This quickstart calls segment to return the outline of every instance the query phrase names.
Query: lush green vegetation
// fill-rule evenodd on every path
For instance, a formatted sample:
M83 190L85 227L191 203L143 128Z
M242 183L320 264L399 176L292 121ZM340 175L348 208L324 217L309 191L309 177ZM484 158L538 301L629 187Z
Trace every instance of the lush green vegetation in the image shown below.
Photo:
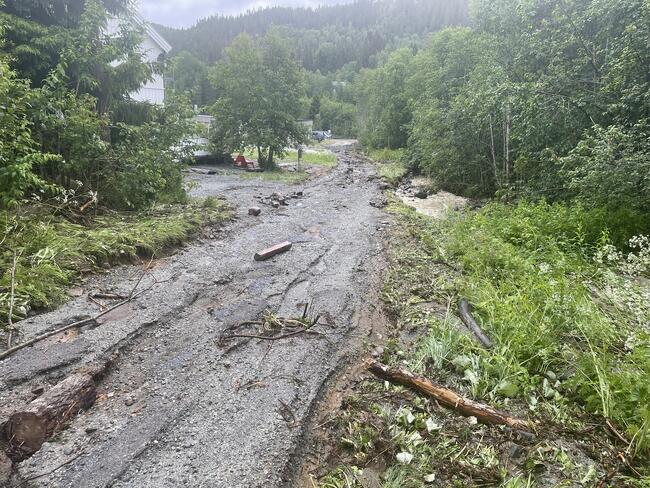
M349 4L324 6L315 9L279 7L262 9L237 16L214 16L201 20L190 29L176 29L157 26L178 52L186 50L209 65L222 59L224 51L242 31L254 36L264 36L272 26L281 28L283 36L289 39L297 48L298 61L308 70L323 73L334 72L351 63L364 67L373 66L379 53L401 42L419 42L420 37L447 26L467 24L468 20L468 1L434 0L424 1L412 0L359 0Z
M216 150L226 154L249 147L256 147L258 164L265 169L274 169L276 156L282 157L286 147L298 145L306 140L306 131L298 121L305 89L303 74L292 55L289 44L273 31L262 38L254 39L245 34L240 35L225 52L225 58L212 70L212 80L219 96L211 110L216 117L211 137Z
M7 324L12 276L15 275L14 322L24 318L29 311L48 309L61 304L68 298L67 289L80 275L95 271L109 265L129 262L140 257L161 257L169 250L185 242L192 234L205 225L219 223L229 217L230 213L224 202L212 199L183 206L159 206L145 211L129 213L111 213L91 218L87 217L77 223L56 213L48 206L26 206L17 211L0 211L0 269L7 270L0 278L0 325ZM12 273L14 256L16 260L15 273Z
M390 266L383 297L396 317L396 327L381 360L428 376L470 397L534 419L538 424L538 438L531 444L524 444L526 454L514 465L505 464L501 446L509 435L501 429L476 427L454 414L439 411L428 399L406 397L404 389L372 381L362 384L348 401L340 421L344 465L322 480L320 486L361 486L360 471L375 463L389 467L382 474L382 486L420 487L435 479L444 486L475 486L482 482L497 486L568 486L576 483L591 485L606 477L617 456L603 419L610 419L626 437L630 445L622 445L638 473L626 481L625 468L610 482L644 487L649 480L650 422L648 378L650 374L650 291L639 279L650 274L650 242L642 237L629 242L630 253L616 251L608 235L599 232L607 215L578 206L522 202L514 206L495 202L481 210L435 221L399 204L392 207L399 224L391 241ZM489 351L483 348L465 331L453 312L461 296L474 304L474 316L496 346ZM598 433L583 440L583 434L589 425L597 425ZM584 448L593 458L587 463L579 450Z
M332 167L336 166L337 162L336 155L328 150L315 150L311 148L303 151L301 162L310 165ZM287 150L282 157L276 160L279 163L298 163L298 150ZM248 149L243 153L247 159L254 158L257 156L256 151L252 149Z
M161 201L183 201L184 194L180 163L192 150L191 146L183 143L195 130L190 106L181 99L169 99L163 108L131 103L129 94L140 87L160 67L144 62L141 50L142 27L125 12L126 2L107 2L120 20L120 30L114 35L108 33L109 11L99 0L87 0L79 10L79 2L60 1L60 8L46 9L41 2L9 2L6 7L0 7L0 24L7 33L0 37L0 105L7 116L0 121L0 206L9 207L16 206L33 197L46 198L64 195L69 199L73 197L81 204L91 200L101 205L119 209L141 209Z
M183 161L194 149L185 141L195 131L192 108L182 97L169 97L163 107L135 103L128 96L161 69L158 63L145 63L141 47L143 28L129 13L130 2L119 0L98 0L45 2L8 0L0 5L0 222L0 327L6 326L13 287L15 321L31 310L53 307L65 299L65 287L82 273L94 270L98 265L117 262L141 254L157 253L185 239L200 226L223 212L219 209L204 210L193 207L160 210L160 204L186 203L187 197L182 172ZM111 18L120 26L114 34L108 29Z
M413 167L434 177L443 188L462 194L490 196L497 192L515 192L557 200L579 199L589 206L633 207L647 213L650 200L648 181L648 80L647 75L650 8L645 0L595 2L590 0L554 1L475 1L472 5L474 28L453 28L434 34L427 47L414 54L407 50L393 52L379 68L363 73L357 80L361 135L365 143L374 147L407 147Z
M402 150L380 149L372 149L367 151L368 156L372 159L377 167L379 176L383 179L394 185L398 184L406 175L409 169L408 166L406 151Z

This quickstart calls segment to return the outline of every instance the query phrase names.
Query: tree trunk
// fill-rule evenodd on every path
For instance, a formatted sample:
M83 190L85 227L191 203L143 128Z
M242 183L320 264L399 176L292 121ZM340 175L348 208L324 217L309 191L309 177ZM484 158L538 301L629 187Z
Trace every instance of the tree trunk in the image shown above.
M442 405L459 413L464 416L474 416L481 422L486 424L505 425L515 429L530 431L531 427L527 421L513 417L506 413L495 409L489 406L462 397L451 390L435 384L426 378L401 369L392 369L378 362L371 362L369 369L376 376L387 381L407 387L436 400Z
M78 412L92 406L96 398L96 389L94 380L92 375L88 373L76 373L62 381L29 404L23 409L13 414L3 426L4 435L7 441L9 454L16 462L28 457L37 452L45 441L56 432L62 430L66 423L76 416Z
M493 124L492 117L491 113L489 118L490 122L490 126L491 146L491 153L492 159L495 178L498 188L501 188L501 183L498 170L496 158L495 142Z

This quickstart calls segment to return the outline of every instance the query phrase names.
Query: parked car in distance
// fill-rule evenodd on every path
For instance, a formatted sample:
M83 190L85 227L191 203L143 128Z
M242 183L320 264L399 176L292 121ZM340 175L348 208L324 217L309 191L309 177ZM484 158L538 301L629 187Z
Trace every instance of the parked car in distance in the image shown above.
M321 142L327 139L331 139L331 131L327 130L329 131L312 131L312 139L318 142Z

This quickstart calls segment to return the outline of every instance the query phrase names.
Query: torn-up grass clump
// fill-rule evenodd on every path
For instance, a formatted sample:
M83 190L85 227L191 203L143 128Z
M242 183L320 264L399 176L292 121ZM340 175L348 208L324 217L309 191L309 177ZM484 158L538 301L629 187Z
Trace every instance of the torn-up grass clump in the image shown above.
M455 215L444 221L435 221L398 204L391 207L400 223L391 242L390 267L383 294L398 327L381 356L382 362L421 374L465 396L535 422L535 436L522 436L507 427L483 426L472 417L466 419L398 386L373 380L360 384L354 403L346 404L336 426L344 436L336 469L320 480L320 486L364 486L373 477L381 487L462 486L648 486L650 443L650 296L647 260L650 250L644 237L633 238L625 248L612 244L626 241L622 232L606 233L601 213L562 205L520 203L513 206L494 203L479 211ZM495 346L485 349L459 321L457 307L461 297L473 304L474 317Z

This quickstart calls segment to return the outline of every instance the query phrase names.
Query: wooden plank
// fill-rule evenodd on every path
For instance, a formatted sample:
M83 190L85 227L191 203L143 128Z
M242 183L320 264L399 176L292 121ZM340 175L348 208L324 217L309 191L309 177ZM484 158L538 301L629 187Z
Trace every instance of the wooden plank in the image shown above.
M263 250L255 254L254 259L257 261L263 261L269 259L274 256L278 254L283 253L291 249L292 243L287 241Z

